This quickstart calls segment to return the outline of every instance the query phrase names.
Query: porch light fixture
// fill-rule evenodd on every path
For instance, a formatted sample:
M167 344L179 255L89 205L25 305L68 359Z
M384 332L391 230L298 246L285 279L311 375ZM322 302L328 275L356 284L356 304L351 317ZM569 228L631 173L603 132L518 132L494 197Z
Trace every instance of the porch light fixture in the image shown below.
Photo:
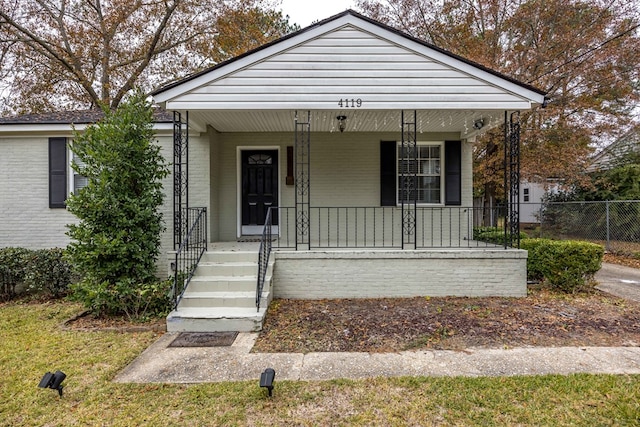
M58 391L59 396L62 397L63 393L63 387L61 384L64 380L66 378L66 374L65 374L58 369L55 373L47 372L44 375L38 386L38 387L43 388L49 388Z
M344 115L339 115L335 118L337 119L339 123L338 122L339 129L341 133L344 132L344 131L346 127L346 121L347 117Z
M272 391L274 387L273 384L275 376L275 370L271 368L267 368L260 376L260 387L268 389L268 396L272 398Z
M476 130L480 130L484 125L484 120L482 119L477 119L474 123L474 125L473 125Z

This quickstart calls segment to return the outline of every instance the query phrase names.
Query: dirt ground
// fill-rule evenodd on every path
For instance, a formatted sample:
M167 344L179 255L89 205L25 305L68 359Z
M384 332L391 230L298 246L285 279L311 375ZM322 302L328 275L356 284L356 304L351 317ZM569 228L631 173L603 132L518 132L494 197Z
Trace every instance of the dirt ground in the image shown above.
M254 347L255 352L317 352L340 351L390 352L412 349L462 349L474 347L503 348L522 346L640 346L640 304L628 301L597 291L588 294L568 295L559 294L542 289L533 289L526 298L460 298L456 297L392 299L366 299L303 301L299 300L275 300L270 307L264 327Z

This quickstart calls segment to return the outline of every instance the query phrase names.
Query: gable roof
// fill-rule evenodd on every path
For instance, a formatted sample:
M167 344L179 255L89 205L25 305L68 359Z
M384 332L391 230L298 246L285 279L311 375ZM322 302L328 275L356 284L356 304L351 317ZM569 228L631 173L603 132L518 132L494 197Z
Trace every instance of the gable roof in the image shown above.
M464 103L466 108L489 109L528 109L544 102L544 93L538 89L410 36L350 10L341 13L206 70L158 89L153 94L157 102L164 103L168 109L210 110L291 109L301 108L320 109L335 108L333 101L341 90L346 97L361 93L368 96L366 109L397 109L400 105L393 105L393 96L403 108L430 109L460 109Z
M626 156L634 152L640 153L640 128L634 128L625 133L624 135L607 146L594 156L592 162L587 168L588 172L601 171L611 169Z

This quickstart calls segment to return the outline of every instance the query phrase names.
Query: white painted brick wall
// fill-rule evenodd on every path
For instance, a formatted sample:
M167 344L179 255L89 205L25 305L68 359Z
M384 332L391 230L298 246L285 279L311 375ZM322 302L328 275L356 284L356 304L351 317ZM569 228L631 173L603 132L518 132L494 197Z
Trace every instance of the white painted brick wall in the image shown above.
M67 230L66 225L75 221L75 217L63 209L49 209L48 146L48 137L34 137L30 138L12 137L0 139L0 247L16 246L37 249L66 246L69 240L65 234Z
M526 296L526 250L465 250L451 250L405 251L281 252L276 252L276 261L274 273L274 297L279 298L306 299L341 298L411 297L416 296Z
M66 235L67 225L78 220L65 209L49 209L48 146L49 135L33 137L12 137L0 138L0 247L16 246L34 249L57 247L65 247L70 240ZM190 167L189 172L190 186L190 206L210 206L209 147L209 135L191 135L189 150ZM172 173L162 182L166 192L165 202L161 209L167 229L161 239L162 245L158 265L158 274L165 277L167 272L165 254L173 248L173 180ZM155 135L164 156L172 172L173 152L173 139L170 131Z
M351 132L311 133L311 166L311 198L312 206L336 207L341 206L380 206L380 141L390 141L397 140L401 137L400 133L361 133ZM286 146L294 145L294 135L290 133L227 133L218 135L214 143L219 145L219 182L218 207L213 208L219 212L219 241L233 241L237 236L237 147L249 146L253 147L268 146L280 146L280 185L281 193L280 206L295 206L294 186L285 185L286 171ZM471 161L472 149L471 144L464 143L463 148L463 206L472 206L472 166ZM441 141L458 139L459 135L452 133L424 133L419 136L419 141Z

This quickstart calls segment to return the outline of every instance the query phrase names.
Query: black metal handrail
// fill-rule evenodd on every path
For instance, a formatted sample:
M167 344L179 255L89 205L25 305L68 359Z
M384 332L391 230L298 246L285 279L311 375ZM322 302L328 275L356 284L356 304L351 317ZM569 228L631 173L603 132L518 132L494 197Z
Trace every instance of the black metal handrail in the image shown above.
M265 281L272 249L272 208L269 208L265 220L265 224L261 238L258 257L258 270L256 290L256 306L258 312L260 309L260 304Z
M207 250L207 211L205 206L200 208L185 208L183 213L188 227L188 231L185 237L183 238L175 255L175 259L171 266L173 274L172 299L176 308L193 276L196 268L202 256Z

